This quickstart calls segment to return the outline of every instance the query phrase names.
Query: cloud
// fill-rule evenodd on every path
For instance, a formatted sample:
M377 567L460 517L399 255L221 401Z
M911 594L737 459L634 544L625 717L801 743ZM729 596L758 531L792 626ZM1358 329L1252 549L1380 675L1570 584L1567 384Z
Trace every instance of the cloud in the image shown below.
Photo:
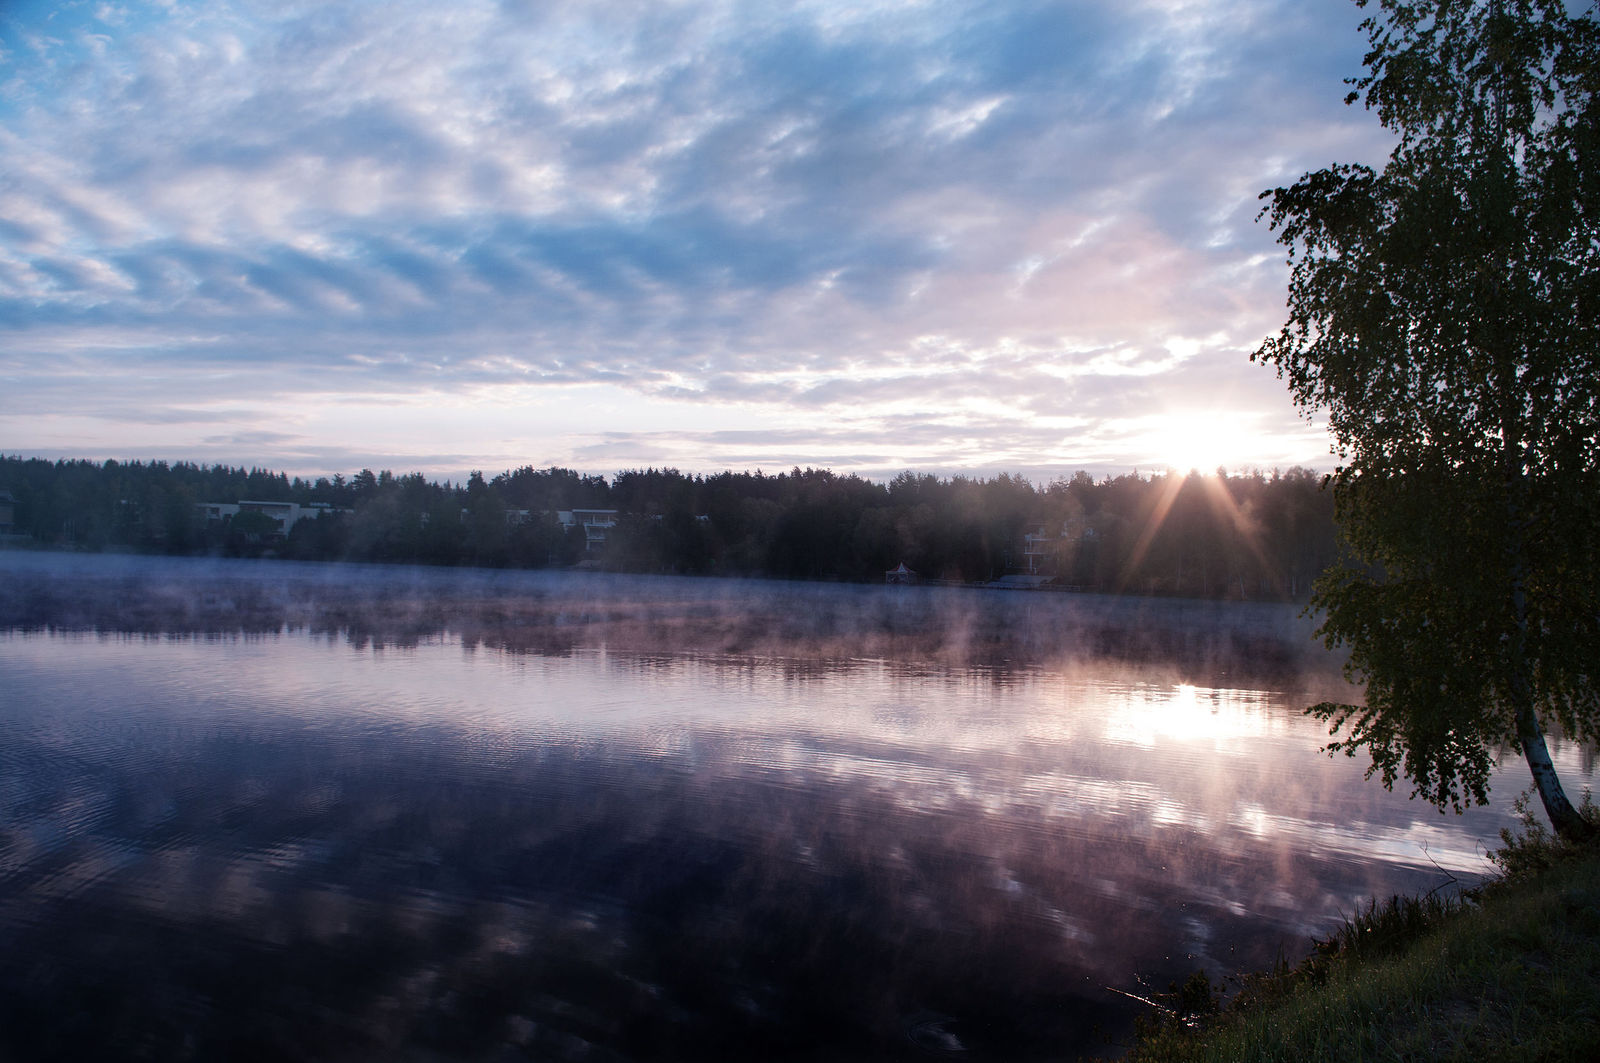
M0 43L13 70L0 84L0 144L10 168L0 192L0 428L23 440L40 402L115 441L120 403L175 408L139 384L156 373L180 406L257 410L226 439L288 461L290 440L267 422L313 397L408 400L443 393L486 403L522 387L627 393L623 406L669 422L687 408L758 430L790 420L817 454L873 464L905 438L887 412L920 403L932 416L984 404L994 461L1038 447L1066 462L1110 454L1091 426L1197 394L1294 424L1281 388L1244 358L1281 314L1283 268L1255 214L1259 189L1336 158L1378 158L1387 145L1368 116L1339 107L1340 77L1357 70L1361 43L1343 6L1271 0L985 4L931 0L918 4L522 4L124 5L103 12L25 3L0 16ZM554 431L518 440L571 463L648 447L652 434L598 440ZM984 462L982 442L950 431L922 438L917 460ZM679 463L698 468L744 453L711 436ZM417 454L480 454L493 448L417 439ZM169 420L174 447L220 440L219 432L186 436ZM816 418L851 424L848 454ZM805 439L773 434L774 453L803 454ZM1204 339L1180 358L1172 342Z
M276 445L295 442L301 438L295 434L269 431L251 431L228 434L223 434L203 437L202 442L211 446L232 448L237 447L251 447L263 445Z

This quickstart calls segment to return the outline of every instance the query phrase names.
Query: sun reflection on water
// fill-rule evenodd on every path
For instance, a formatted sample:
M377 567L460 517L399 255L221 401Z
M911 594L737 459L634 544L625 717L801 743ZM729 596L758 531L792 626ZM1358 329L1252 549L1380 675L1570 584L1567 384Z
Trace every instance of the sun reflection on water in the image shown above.
M203 1014L220 988L300 1037L358 1037L382 1059L391 1021L449 1035L486 1058L504 1029L556 1059L582 1041L622 1058L713 1031L739 1031L720 1056L752 1058L807 1037L871 1057L936 1008L1021 1039L970 1058L1073 1055L1091 1048L1070 1039L1113 1006L1096 988L1271 963L1369 896L1431 888L1447 873L1470 879L1507 817L1504 805L1444 818L1362 778L1362 763L1323 755L1321 725L1301 714L1313 676L1256 682L1188 660L1026 656L1024 663L943 663L785 643L783 652L625 652L622 639L548 643L408 621L404 639L283 625L246 637L0 634L7 741L0 753L0 936L16 944L0 962L0 1020L54 1012L49 985L115 984L141 1015ZM1583 781L1594 767L1571 743L1556 753L1561 770Z
M1169 686L1140 686L1123 690L1114 711L1105 713L1104 740L1152 749L1159 744L1202 745L1221 753L1242 752L1241 743L1273 733L1276 720L1280 728L1287 706L1269 691L1201 687L1187 682Z

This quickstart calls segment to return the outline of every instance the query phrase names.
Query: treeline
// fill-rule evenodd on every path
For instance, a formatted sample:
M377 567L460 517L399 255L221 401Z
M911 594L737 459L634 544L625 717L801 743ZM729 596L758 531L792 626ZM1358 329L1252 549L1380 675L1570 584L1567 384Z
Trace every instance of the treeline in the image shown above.
M1088 590L1221 598L1299 598L1336 553L1331 501L1317 474L1301 469L1219 477L1130 474L1096 480L1085 472L1041 486L1005 473L990 479L903 473L885 484L819 469L686 475L674 469L627 470L608 479L559 468L511 470L487 479L475 471L463 485L382 471L307 480L265 470L159 462L51 461L0 456L0 489L14 497L14 533L38 544L68 548L412 563L531 567L584 563L616 570L879 582L902 562L924 579L980 581L1028 571L1062 585ZM261 513L208 521L198 503L291 502L322 509L281 534ZM602 543L557 515L576 509L617 510Z

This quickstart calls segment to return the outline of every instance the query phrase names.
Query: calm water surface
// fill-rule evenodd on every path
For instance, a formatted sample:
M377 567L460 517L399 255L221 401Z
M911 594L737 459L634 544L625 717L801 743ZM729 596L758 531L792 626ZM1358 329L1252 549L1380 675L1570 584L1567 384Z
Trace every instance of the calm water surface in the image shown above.
M1294 957L1367 897L1474 880L1524 778L1511 761L1491 808L1447 816L1363 780L1363 762L1320 755L1321 729L1300 708L1349 693L1292 608L1179 604L1161 620L1138 606L1069 596L887 589L9 557L0 560L0 961L0 1058L314 1059L1061 1058L1118 1051L1143 996L1198 967L1218 975ZM1593 760L1567 746L1557 756L1575 791L1593 778Z

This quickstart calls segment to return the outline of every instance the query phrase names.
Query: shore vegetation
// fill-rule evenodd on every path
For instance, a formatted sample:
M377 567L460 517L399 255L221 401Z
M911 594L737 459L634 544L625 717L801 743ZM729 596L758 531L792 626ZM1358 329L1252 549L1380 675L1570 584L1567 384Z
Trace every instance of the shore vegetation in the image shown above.
M1560 839L1528 812L1526 794L1520 803L1526 829L1521 834L1503 833L1504 846L1490 855L1499 873L1484 884L1457 894L1391 898L1356 913L1300 962L1215 983L1201 971L1163 996L1161 1015L1142 1024L1138 1041L1127 1058L1134 1063L1338 1063L1346 1061L1461 1061L1509 1060L1584 1063L1593 1059L1600 1022L1600 845ZM1580 811L1592 825L1600 820L1591 804Z

